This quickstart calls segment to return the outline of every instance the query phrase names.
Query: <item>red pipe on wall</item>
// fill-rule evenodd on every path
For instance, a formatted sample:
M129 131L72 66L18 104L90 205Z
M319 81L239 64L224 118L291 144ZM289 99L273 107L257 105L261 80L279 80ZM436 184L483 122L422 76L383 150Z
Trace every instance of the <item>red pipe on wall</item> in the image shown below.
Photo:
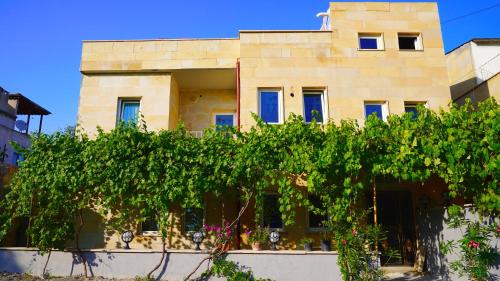
M237 108L236 112L237 118L237 129L239 132L240 128L240 87L240 60L238 57L236 65L236 72L237 78L236 82L237 92Z

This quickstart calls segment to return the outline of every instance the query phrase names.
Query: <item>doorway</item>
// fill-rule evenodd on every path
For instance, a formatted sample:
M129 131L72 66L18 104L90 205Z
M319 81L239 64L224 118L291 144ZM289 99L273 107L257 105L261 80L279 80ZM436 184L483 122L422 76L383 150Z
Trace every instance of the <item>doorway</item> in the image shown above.
M416 246L414 217L412 196L410 191L397 190L399 191L377 191L377 220L382 229L386 231L387 240L382 242L380 246L381 254L381 259L382 265L413 265L415 261L415 252ZM395 257L389 253L392 251L399 254L399 257Z

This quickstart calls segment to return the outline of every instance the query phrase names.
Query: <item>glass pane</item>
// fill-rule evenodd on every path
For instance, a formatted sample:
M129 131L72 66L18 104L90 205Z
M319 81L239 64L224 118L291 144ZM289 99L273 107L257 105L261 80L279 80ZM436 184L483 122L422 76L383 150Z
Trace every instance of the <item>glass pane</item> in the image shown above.
M417 108L416 106L405 106L405 112L408 113L413 113L412 118L415 119L417 118L417 113L418 115Z
M322 94L305 94L304 97L305 119L306 122L312 122L313 119L316 119L317 122L323 122L323 116L322 107L323 109L322 100Z
M139 109L139 104L141 104L137 101L123 101L122 104L121 121L123 121L126 123L136 123L138 119Z
M377 38L361 38L359 39L360 43L360 49L378 49Z
M198 231L202 228L203 224L203 209L199 208L189 208L185 209L185 231L187 232L191 232Z
M217 114L215 117L215 125L218 126L233 126L233 115L222 115Z
M324 226L323 222L326 221L327 217L326 215L321 215L313 213L315 212L309 211L309 228L317 228L324 227ZM310 202L315 208L322 209L322 205L319 196L309 195L308 199Z
M416 50L416 45L417 37L399 37L398 40L399 44L399 48L405 50Z
M279 205L279 200L277 195L265 195L264 200L263 221L264 227L275 228L282 228L283 226L282 220L281 213L279 210L280 204Z
M159 228L158 224L153 216L150 216L146 219L147 220L142 223L141 228L143 232L148 231L158 231L159 229Z
M260 95L260 116L265 122L272 123L278 123L279 121L279 115L278 96L278 92L261 92Z
M373 113L377 114L376 115L379 119L383 119L382 116L382 105L380 104L365 104L365 117L367 118Z

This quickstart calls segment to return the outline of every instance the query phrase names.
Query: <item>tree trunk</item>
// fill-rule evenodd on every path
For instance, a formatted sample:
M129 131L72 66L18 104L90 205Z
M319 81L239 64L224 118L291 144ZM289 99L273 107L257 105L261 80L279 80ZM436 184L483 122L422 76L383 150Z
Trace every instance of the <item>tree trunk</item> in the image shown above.
M80 223L75 235L75 239L76 247L79 257L83 264L84 272L85 277L88 277L87 266L87 261L83 253L80 248L80 237L81 231L84 225L82 210L78 210L78 215Z
M163 236L162 239L162 256L160 261L147 275L147 279L150 280L153 273L155 271L161 266L165 258L166 254L166 240Z
M46 271L51 255L52 250L50 249L48 254L47 259L44 266L42 274L43 278L45 279L47 278Z

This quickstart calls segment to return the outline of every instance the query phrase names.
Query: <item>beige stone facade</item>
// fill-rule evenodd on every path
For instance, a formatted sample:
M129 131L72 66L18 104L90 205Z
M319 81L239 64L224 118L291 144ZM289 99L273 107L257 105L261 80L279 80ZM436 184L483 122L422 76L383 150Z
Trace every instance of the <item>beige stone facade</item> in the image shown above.
M234 124L246 131L255 124L250 113L259 113L259 89L275 89L279 91L281 105L279 111L282 121L291 113L304 115L303 91L311 90L323 92L324 118L337 122L343 119L354 119L364 123L366 102L384 103L389 114L399 114L405 112L405 103L424 103L433 110L446 107L451 100L448 79L447 64L444 52L437 7L436 3L362 3L334 2L329 5L330 30L286 31L240 31L238 38L230 39L97 41L84 41L81 65L82 80L78 116L78 123L88 134L95 135L97 125L106 130L112 129L119 119L120 101L131 99L140 100L140 111L150 130L172 129L182 121L189 130L197 132L214 125L215 114L235 114ZM298 239L307 235L318 239L320 233L308 230L306 210L301 210L296 224L287 230L285 247L294 248ZM218 223L221 203L213 199L208 201L205 216L206 223ZM192 246L182 233L182 212L179 213L176 225L178 233L169 246L181 248ZM418 38L420 46L414 50L400 50L398 37L409 34ZM359 40L363 36L377 37L378 50L361 50ZM159 240L151 244L149 237L140 237L135 246L159 247ZM117 247L118 241L114 235L110 242L88 245L90 247ZM243 216L243 226L253 227L252 215ZM237 207L227 203L225 207L235 211Z

